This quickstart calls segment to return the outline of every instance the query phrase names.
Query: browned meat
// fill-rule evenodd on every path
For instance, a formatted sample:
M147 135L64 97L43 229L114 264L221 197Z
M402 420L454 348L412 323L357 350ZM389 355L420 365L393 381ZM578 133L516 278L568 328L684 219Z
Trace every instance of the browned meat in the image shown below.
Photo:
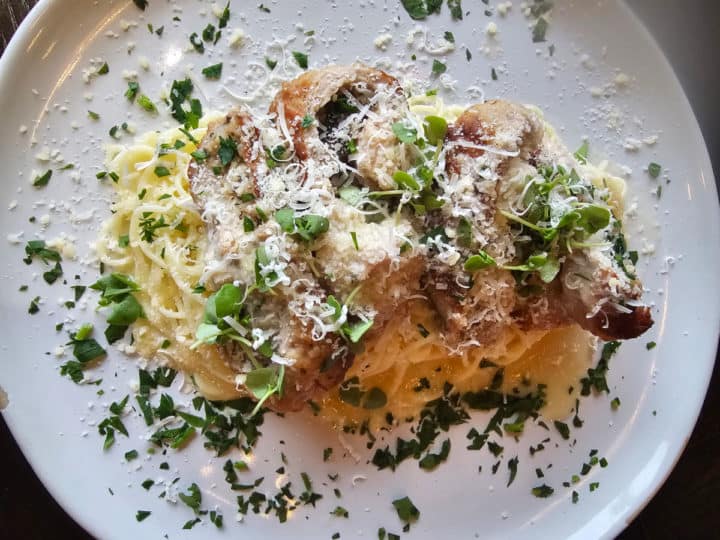
M243 216L254 215L255 211L252 201L244 202L241 197L247 193L254 196L257 191L255 178L257 165L259 158L259 131L250 115L245 111L236 109L231 111L221 119L215 121L208 126L208 130L200 142L198 150L203 151L207 157L203 160L194 160L189 164L188 173L191 194L202 212L203 218L206 223L211 251L208 259L227 262L231 266L237 266L242 250L239 242L238 231L243 231ZM218 154L221 146L235 149L232 160L224 165ZM227 280L227 271L218 276L208 276L210 285L220 285ZM214 173L219 168L223 174Z
M294 411L302 409L309 399L316 399L341 382L346 372L352 364L353 354L345 341L336 333L329 332L321 339L314 339L311 325L289 309L291 301L288 297L262 298L263 306L257 309L254 326L277 333L271 339L279 357L291 360L292 364L286 366L285 381L281 395L271 397L267 404L272 409L278 411ZM318 295L325 295L318 285L314 285L312 293Z
M563 257L562 269L557 278L548 284L532 277L529 284L536 289L527 296L518 296L511 272L501 268L518 264L511 225L501 212L511 210L505 192L519 163L533 171L543 145L543 125L527 107L496 100L469 107L449 129L446 138L447 153L446 168L449 183L448 192L452 203L450 214L435 219L454 230L469 225L472 230L470 244L457 241L450 242L460 255L458 264L447 266L433 259L426 278L428 295L446 322L446 340L453 348L465 343L490 343L507 325L516 324L525 329L550 329L575 322L602 339L625 339L639 336L652 325L649 308L634 306L642 292L641 284L618 267L611 253L581 250ZM461 263L479 250L493 257L497 265L475 272L470 283ZM584 276L583 280L573 279L576 275Z
M282 129L284 122L292 140L296 156L302 161L312 159L335 165L334 174L357 169L360 181L371 187L391 190L395 185L391 177L394 172L405 168L413 152L412 146L399 142L392 131L392 124L410 115L399 81L382 71L359 64L348 66L331 66L306 72L294 80L284 83L270 107L270 112L278 115L278 123ZM308 119L312 122L303 127L303 119Z
M247 285L255 282L255 247L267 245L267 240L278 236L278 225L273 221L264 221L257 215L257 199L243 200L243 194L261 195L257 187L258 163L265 159L258 128L246 112L235 110L211 125L198 147L206 153L206 158L192 163L189 170L191 192L202 213L208 232L210 249L207 258L205 284L217 290L224 284L239 279ZM339 383L352 362L352 354L344 340L337 333L329 332L320 339L314 339L311 320L298 313L293 301L298 294L314 296L316 304L327 300L327 294L319 285L304 260L307 249L297 242L286 239L276 248L284 252L284 271L292 287L277 283L273 294L252 293L246 302L253 326L268 335L278 359L287 364L282 395L272 397L266 404L277 411L299 410L308 399L315 398ZM207 345L218 348L241 373L248 367L243 349L232 342L221 345ZM229 164L220 160L219 151L223 148L236 147L236 154ZM246 232L244 218L249 218L256 224L254 231Z
M443 225L454 232L455 241L449 244L458 252L457 261L452 266L433 258L426 279L426 292L446 323L446 341L453 349L463 344L490 344L514 321L511 315L516 300L515 283L510 272L494 268L488 268L476 273L471 281L463 267L464 261L481 249L500 262L509 262L515 253L507 220L498 215L501 179L510 157L534 153L542 140L542 126L538 119L522 106L497 100L470 107L449 127L446 137L446 169L449 186L447 190L450 201L442 215L435 218L433 225Z

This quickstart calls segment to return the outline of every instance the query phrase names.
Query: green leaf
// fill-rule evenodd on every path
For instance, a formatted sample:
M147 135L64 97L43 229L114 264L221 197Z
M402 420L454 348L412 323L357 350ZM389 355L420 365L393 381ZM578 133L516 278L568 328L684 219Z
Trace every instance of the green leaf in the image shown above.
M201 323L198 327L195 334L196 342L191 346L194 347L200 344L211 344L216 342L218 337L222 332L215 324Z
M148 400L145 396L141 395L137 395L136 400L139 406L145 422L147 426L151 426L154 420L152 409Z
M56 262L53 268L43 273L43 279L49 284L53 284L57 279L63 275L63 271L60 263Z
M414 127L408 126L403 122L396 122L392 124L392 128L393 132L397 138L400 142L411 144L417 142L417 131Z
M110 324L104 332L105 337L109 344L112 344L123 338L128 328L128 325L114 325Z
M484 251L480 250L478 254L473 255L466 260L464 264L464 270L468 272L473 273L496 264L496 262L493 257L492 257Z
M218 156L223 166L227 166L234 158L237 154L237 146L234 140L230 137L224 138L220 136L219 143Z
M300 52L294 51L293 50L292 55L299 67L303 69L307 69L308 67L308 56L305 54Z
M394 500L392 503L400 520L406 523L416 522L420 515L419 511L407 496L400 499Z
M258 399L262 399L276 384L278 375L277 370L273 367L266 367L253 370L247 373L245 385L255 396Z
M223 285L219 291L214 296L214 301L215 317L219 320L227 316L233 316L238 314L242 303L243 290L230 283L228 283Z
M587 141L584 141L580 148L574 153L574 156L578 162L582 164L586 164L588 157L589 145Z
M532 488L531 492L535 497L542 498L546 498L550 496L554 493L554 489L544 483L543 485Z
M563 422L555 420L553 423L556 428L561 435L563 439L568 440L570 437L570 432L569 428L567 424Z
M304 240L311 241L329 230L329 220L326 218L321 216L309 214L295 219L295 224L297 227L297 234Z
M307 129L311 127L314 123L314 118L311 116L306 114L302 119L301 124L302 129Z
M651 162L648 166L648 173L653 179L658 178L662 170L662 168L660 164L653 162Z
M162 177L169 176L170 172L168 168L164 166L157 166L154 168L154 172L157 177Z
M461 0L448 0L448 6L450 10L452 19L455 20L463 20L463 13Z
M333 317L336 322L342 314L342 306L338 300L332 295L328 295L327 300L327 304L334 309L334 313Z
M141 522L151 515L151 511L139 510L136 513L136 520L137 522Z
M85 364L102 357L106 355L106 351L99 345L95 339L90 338L79 341L73 341L73 354L80 363Z
M416 180L412 176L406 172L402 171L396 171L393 175L393 179L399 187L413 191L420 191L420 186Z
M63 376L68 375L71 380L77 384L79 384L84 378L83 370L84 366L82 363L75 361L70 360L60 366L60 374Z
M226 27L230 17L229 2L229 0L219 17L218 24L219 29L220 28L224 28Z
M282 208L276 212L274 217L276 221L280 226L281 230L287 233L292 233L295 231L294 212L291 208Z
M410 17L415 20L422 20L426 18L428 14L428 11L425 4L425 0L400 0L403 6Z
M139 84L134 81L128 81L128 87L124 95L126 98L132 102L134 101L136 96L139 91Z
M345 186L338 189L338 194L340 198L348 203L353 206L356 206L363 198L361 189L356 186Z
M194 482L188 489L188 494L181 493L177 494L182 502L195 511L199 511L202 499L202 496L199 487Z
M118 303L114 304L107 319L108 323L112 325L122 325L127 326L135 322L138 318L143 317L143 310L141 306L134 296L129 294Z
M544 42L548 25L547 20L543 17L539 17L534 26L532 32L532 41L535 43Z
M61 261L61 257L60 253L53 249L47 248L45 242L42 240L32 240L27 242L25 249L26 257L22 260L27 264L31 264L33 258L37 256L46 264L50 261L59 262Z
M338 517L348 518L350 516L349 515L348 511L344 508L340 506L337 506L331 513L331 515Z
M261 407L266 400L274 394L282 395L282 390L284 378L285 366L274 364L269 367L260 368L247 372L245 384L246 388L251 391L258 401L250 416L253 416Z
M212 65L202 69L202 73L206 78L211 79L218 79L221 77L223 64L221 62L216 64Z
M439 75L445 73L447 70L447 66L443 63L437 60L438 59L433 59L432 67L431 71L433 75Z
M366 321L361 321L352 325L347 323L343 325L342 329L344 333L352 343L358 343L363 336L373 325L374 320L370 319Z
M579 215L578 225L582 227L590 234L592 234L607 227L610 222L611 214L610 209L596 205L589 205L575 210Z
M149 97L143 94L138 97L137 102L145 111L152 113L156 113L157 109L155 105Z
M549 283L553 281L558 274L560 270L560 263L556 258L552 257L548 257L546 262L538 268L538 272L541 279L544 283Z
M447 121L442 117L430 115L430 116L425 117L423 125L425 136L429 143L436 147L443 142L448 128Z
M52 170L49 169L43 174L35 177L33 184L34 187L42 187L46 186L49 182L51 178L52 174Z

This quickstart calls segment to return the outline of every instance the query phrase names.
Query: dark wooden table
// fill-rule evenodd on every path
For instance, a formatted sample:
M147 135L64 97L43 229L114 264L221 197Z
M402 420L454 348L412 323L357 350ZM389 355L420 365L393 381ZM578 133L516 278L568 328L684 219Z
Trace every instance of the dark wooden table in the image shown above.
M717 361L707 397L700 417L686 450L668 480L646 508L620 536L622 540L662 540L720 538L720 361ZM0 539L85 539L91 537L69 517L51 497L36 476L15 443L4 421L0 415L0 456L2 464L0 475ZM694 105L700 102L712 110L695 110L711 151L716 177L720 177L720 139L718 135L718 110L716 104L704 104L703 95L693 100L692 89L701 88L716 100L720 92L715 61L706 65L715 74L708 77L706 73L694 70L685 63L675 66ZM0 0L0 54L4 49L13 33L36 0ZM686 31L696 36L706 27L709 49L715 50L720 43L715 24L711 24L713 16L717 16L715 23L720 22L719 9L706 2L711 15L705 23L689 19L679 12L669 25L676 28L675 36L685 35L681 30L684 22ZM683 2L682 10L691 15L694 8L704 9L702 0ZM710 284L710 292L717 295L717 284ZM691 357L677 360L692 363ZM672 0L657 0L668 5ZM675 1L675 7L680 11L680 3Z

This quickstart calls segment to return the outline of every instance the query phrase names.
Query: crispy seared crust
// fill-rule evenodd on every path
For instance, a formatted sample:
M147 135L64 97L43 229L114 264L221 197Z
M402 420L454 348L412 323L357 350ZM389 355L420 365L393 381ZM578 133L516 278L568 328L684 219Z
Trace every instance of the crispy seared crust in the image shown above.
M302 128L302 120L305 114L315 118L321 108L329 103L337 93L357 83L365 83L370 91L380 85L394 86L402 92L396 79L382 71L358 64L347 66L329 66L322 69L307 71L295 79L283 83L281 89L271 104L269 113L278 114L283 110L286 123L294 142L297 155L300 160L304 160L311 156L306 140L319 138L316 125L306 129Z
M283 117L293 143L297 158L301 161L312 159L323 161L338 159L338 149L328 147L321 139L321 134L318 124L326 121L326 108L338 97L346 93L358 98L360 102L376 100L372 103L354 137L357 149L355 166L360 174L360 181L373 188L393 189L392 173L406 167L412 153L412 147L398 141L392 130L392 123L405 117L408 111L402 88L397 80L383 71L360 64L346 66L331 66L306 72L294 80L285 82L270 106L270 113ZM307 116L314 120L310 126L302 128L302 120Z
M542 126L536 116L523 106L501 100L491 100L470 107L449 127L446 137L447 143L469 143L477 145L490 146L506 152L518 152L527 154L537 149L542 142L543 134ZM485 150L458 146L447 151L446 168L450 174L461 174L463 158L477 158L485 154Z

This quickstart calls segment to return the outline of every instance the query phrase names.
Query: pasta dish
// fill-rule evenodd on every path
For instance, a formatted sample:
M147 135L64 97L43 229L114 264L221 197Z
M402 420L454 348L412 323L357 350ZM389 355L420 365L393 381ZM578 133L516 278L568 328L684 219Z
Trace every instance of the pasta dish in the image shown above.
M119 287L131 290L140 307L123 350L182 369L206 398L225 401L246 395L274 411L296 411L310 404L335 422L375 414L409 417L448 383L462 390L487 387L499 369L507 369L503 390L509 393L559 376L563 362L587 367L595 341L636 338L652 325L649 308L641 303L642 288L621 228L624 181L587 162L587 152L569 152L538 109L497 99L466 107L446 106L434 92L409 96L393 75L359 64L315 69L284 83L267 112L238 109L197 119L197 127L144 134L132 146L108 148L108 169L116 172L114 213L103 228L96 249ZM553 364L556 371L543 375L539 366ZM115 339L125 334L121 324Z

